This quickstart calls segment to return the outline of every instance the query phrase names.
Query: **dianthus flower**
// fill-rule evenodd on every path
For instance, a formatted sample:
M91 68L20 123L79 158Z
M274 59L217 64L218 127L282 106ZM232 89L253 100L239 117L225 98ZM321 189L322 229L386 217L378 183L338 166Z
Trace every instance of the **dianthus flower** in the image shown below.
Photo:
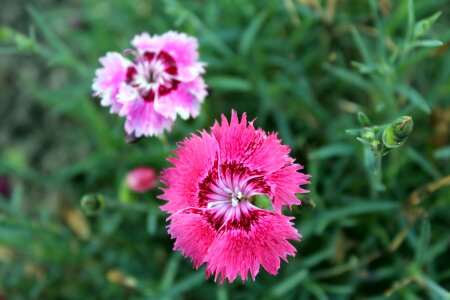
M160 198L168 201L161 209L171 214L169 218L168 232L175 240L174 250L180 250L187 257L191 258L196 269L206 262L206 276L215 275L215 281L219 278L221 283L226 279L231 283L238 275L245 281L249 272L254 281L261 265L268 273L276 275L280 266L280 258L286 260L288 255L294 255L296 250L287 240L299 240L301 236L292 225L292 218L281 214L282 207L301 204L294 194L308 192L299 186L308 183L309 176L298 171L303 168L289 156L290 148L282 144L275 133L267 134L262 129L255 129L252 122L248 122L244 113L240 121L234 110L230 122L222 115L222 125L216 122L209 133L203 131L184 140L175 152L176 156L168 159L174 165L163 171L162 182L167 186ZM274 211L259 208L254 205L255 195L266 195L270 198Z
M133 137L160 135L165 130L171 129L177 115L185 119L199 115L200 106L207 94L205 83L200 76L204 72L204 63L198 61L198 44L196 39L183 33L171 32L160 35L151 36L147 33L135 36L131 43L137 50L128 49L124 51L124 55L117 52L110 52L99 60L103 67L97 70L93 85L94 95L101 97L101 105L110 107L111 112L126 117L125 127L126 133Z

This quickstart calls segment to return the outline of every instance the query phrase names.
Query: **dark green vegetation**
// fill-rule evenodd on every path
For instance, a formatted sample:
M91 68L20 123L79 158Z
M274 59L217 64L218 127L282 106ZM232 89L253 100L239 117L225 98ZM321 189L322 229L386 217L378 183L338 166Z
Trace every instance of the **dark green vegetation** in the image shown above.
M12 299L379 299L391 294L397 299L444 299L449 297L450 281L450 178L450 47L450 18L447 0L393 1L274 0L270 1L150 1L146 0L114 1L35 1L34 6L24 7L22 1L2 0L0 6L0 91L0 172L11 184L11 194L0 197L0 294ZM158 210L157 190L144 195L134 195L123 186L123 178L127 171L136 165L148 165L160 170L168 165L165 159L178 142L192 132L209 126L222 113L229 115L232 107L256 119L256 126L278 131L283 141L292 147L292 154L312 176L311 193L302 197L305 204L292 210L304 241L295 244L299 254L282 265L276 278L262 271L254 282L219 285L204 279L204 269L193 270L189 261L171 250L173 244L166 232L165 214ZM100 55L127 48L132 37L139 32L162 33L173 28L199 37L202 60L208 63L206 80L211 90L198 119L178 122L166 139L148 138L133 144L125 144L123 120L111 115L91 97L91 83ZM415 128L402 147L387 149L382 142L383 126L401 116L412 116ZM79 200L86 193L102 193L108 206L97 215L88 217L80 213ZM441 9L444 13L431 25ZM381 154L391 150L381 161Z

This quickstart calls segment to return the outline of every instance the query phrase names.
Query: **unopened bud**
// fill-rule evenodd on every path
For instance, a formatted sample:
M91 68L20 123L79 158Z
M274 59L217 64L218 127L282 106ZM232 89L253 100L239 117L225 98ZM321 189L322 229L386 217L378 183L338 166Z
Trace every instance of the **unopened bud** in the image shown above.
M138 167L129 172L126 177L126 183L129 189L135 192L141 193L146 192L154 188L157 184L157 175L155 171L151 168L147 167Z
M10 198L11 194L11 184L7 176L0 176L0 195L5 198Z
M87 194L82 197L81 202L81 207L84 212L88 215L95 215L99 213L105 206L105 200L103 196L98 194Z
M393 121L383 132L383 142L386 147L391 148L396 148L404 144L408 137L411 133L413 129L413 119L409 116L402 116Z
M362 112L358 112L357 115L358 120L361 125L364 126L370 126L370 121L366 114L365 114Z

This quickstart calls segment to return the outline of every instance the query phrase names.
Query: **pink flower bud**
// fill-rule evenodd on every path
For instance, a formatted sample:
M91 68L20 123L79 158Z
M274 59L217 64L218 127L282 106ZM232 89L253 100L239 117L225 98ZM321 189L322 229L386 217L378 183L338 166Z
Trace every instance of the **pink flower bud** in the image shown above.
M0 176L0 195L6 198L10 198L11 194L11 184L7 176ZM1 300L1 297L0 299Z
M128 173L126 179L126 183L129 189L135 192L142 193L150 190L157 185L157 177L156 172L152 168L144 167L137 167Z

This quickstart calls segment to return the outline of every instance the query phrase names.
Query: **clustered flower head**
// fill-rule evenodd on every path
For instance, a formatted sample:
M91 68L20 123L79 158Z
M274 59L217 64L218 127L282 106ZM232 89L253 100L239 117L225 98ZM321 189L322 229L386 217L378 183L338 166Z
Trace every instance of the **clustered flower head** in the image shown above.
M135 49L125 50L123 54L116 52L110 52L99 60L103 67L97 70L93 85L94 95L101 97L101 105L110 107L111 113L116 113L126 118L125 127L127 134L135 137L161 135L165 129L170 131L178 114L183 119L199 115L200 106L207 94L206 85L200 75L205 72L203 63L198 61L198 44L196 39L183 33L170 31L162 35L155 35L151 36L147 33L143 33L134 37L132 44Z
M163 171L162 181L167 187L163 189L164 193L160 198L168 202L161 208L170 214L168 230L175 242L174 250L180 250L187 257L191 258L196 269L206 262L206 276L214 275L216 281L219 277L221 284L226 278L230 282L234 281L238 275L245 281L250 274L254 281L261 265L269 274L276 274L280 266L280 259L286 260L288 255L294 255L297 251L288 240L299 240L301 236L293 226L292 218L282 214L282 207L301 204L294 194L308 192L299 186L308 183L309 176L298 171L304 168L289 157L290 147L282 145L275 132L267 135L262 129L255 129L252 122L247 122L245 113L239 122L237 113L233 110L230 123L223 115L221 124L216 122L209 133L204 131L185 139L175 152L176 156L169 159L173 166ZM262 209L254 205L255 195L265 195L270 198L274 211Z

